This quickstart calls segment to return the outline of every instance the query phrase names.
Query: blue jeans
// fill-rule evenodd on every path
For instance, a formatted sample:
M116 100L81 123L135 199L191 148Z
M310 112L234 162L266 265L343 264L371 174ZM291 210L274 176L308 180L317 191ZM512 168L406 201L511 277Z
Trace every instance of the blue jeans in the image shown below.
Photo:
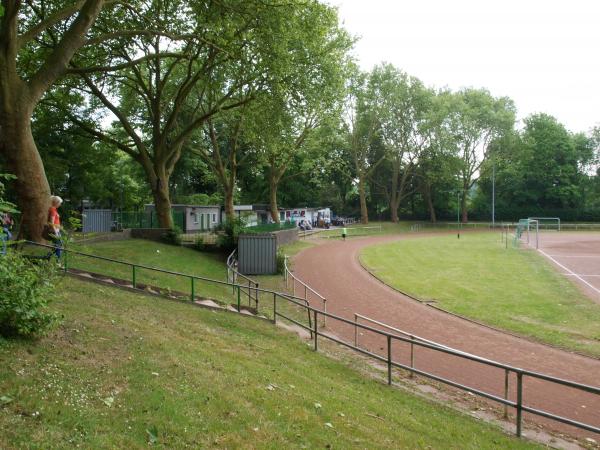
M55 239L53 239L54 251L54 253L59 260L60 260L62 255L62 251L64 244L61 238L61 236L60 231L56 231L55 234Z

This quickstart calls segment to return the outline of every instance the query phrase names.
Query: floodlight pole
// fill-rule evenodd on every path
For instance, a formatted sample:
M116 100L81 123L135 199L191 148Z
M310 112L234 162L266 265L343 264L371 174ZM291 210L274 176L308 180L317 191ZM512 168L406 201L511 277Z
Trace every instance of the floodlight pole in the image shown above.
M492 228L495 229L495 161L493 161L492 172Z
M460 239L460 191L461 190L457 191L457 238Z

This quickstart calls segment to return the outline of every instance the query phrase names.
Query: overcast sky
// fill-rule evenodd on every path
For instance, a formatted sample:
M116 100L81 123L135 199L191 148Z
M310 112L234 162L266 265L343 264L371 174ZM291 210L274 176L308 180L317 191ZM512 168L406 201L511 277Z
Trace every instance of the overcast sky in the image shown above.
M588 131L592 126L600 124L600 0L328 0L327 3L338 7L341 21L349 32L360 38L355 47L355 55L364 70L369 70L379 62L386 61L419 78L427 85L457 89L461 87L486 87L495 96L509 96L515 101L520 119L534 112L544 112L554 116L572 131Z

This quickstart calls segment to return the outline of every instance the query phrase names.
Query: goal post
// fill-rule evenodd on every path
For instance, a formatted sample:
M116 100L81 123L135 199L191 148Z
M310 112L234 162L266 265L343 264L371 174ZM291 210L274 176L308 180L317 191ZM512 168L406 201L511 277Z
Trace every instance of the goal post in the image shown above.
M538 249L539 247L539 240L540 220L533 218L528 218L526 219L520 219L515 229L514 242L514 247L519 247L519 242L525 233L526 242L527 246L535 244L535 248ZM531 236L532 232L535 235Z
M561 231L561 219L558 217L529 217L528 220L533 220L537 221L540 230L552 230Z

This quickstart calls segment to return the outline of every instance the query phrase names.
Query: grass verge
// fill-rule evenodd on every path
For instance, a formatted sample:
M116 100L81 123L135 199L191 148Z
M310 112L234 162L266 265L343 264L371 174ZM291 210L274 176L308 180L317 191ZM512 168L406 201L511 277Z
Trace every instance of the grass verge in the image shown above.
M533 444L504 435L495 428L462 414L363 377L343 364L313 352L305 343L267 323L236 315L210 311L66 278L52 307L64 316L63 325L47 337L36 342L0 340L0 448L147 448L149 443L161 448L450 448L534 448Z
M364 249L361 254L361 261L381 279L392 286L424 300L434 300L445 309L509 331L534 338L541 341L594 356L600 356L600 306L587 299L572 282L558 274L547 261L535 252L502 247L497 234L485 233L464 233L459 240L454 235L422 238L372 246Z

